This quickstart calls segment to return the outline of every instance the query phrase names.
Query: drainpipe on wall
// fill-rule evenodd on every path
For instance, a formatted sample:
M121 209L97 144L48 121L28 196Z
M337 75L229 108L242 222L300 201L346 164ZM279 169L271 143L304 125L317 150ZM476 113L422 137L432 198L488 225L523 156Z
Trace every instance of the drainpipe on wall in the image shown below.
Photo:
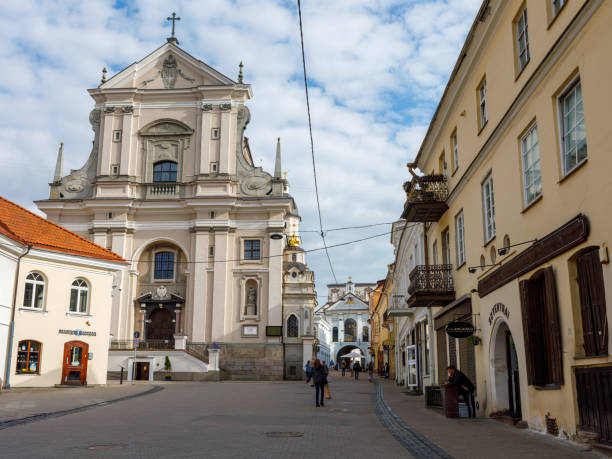
M5 375L5 388L10 389L10 372L12 351L14 334L14 323L16 307L17 291L20 268L20 263L22 258L27 255L32 247L31 245L27 245L25 252L18 257L16 271L14 279L14 284L12 297L11 317L9 327L8 346L6 358Z

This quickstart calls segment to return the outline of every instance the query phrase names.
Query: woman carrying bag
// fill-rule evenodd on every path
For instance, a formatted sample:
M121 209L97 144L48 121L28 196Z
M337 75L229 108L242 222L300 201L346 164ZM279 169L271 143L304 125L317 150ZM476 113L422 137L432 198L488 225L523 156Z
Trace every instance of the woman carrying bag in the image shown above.
M325 368L321 363L319 359L316 359L313 366L312 375L315 388L315 397L316 407L324 406L324 389L327 384L327 372Z

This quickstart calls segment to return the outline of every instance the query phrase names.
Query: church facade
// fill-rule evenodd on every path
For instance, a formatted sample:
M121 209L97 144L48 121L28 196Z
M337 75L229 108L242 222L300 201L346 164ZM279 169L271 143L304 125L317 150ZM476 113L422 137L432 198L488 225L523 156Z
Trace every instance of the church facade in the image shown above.
M312 329L310 322L316 297L311 272L306 269L303 252L299 252L299 214L281 170L280 139L277 144L275 171L273 175L254 165L245 131L251 116L246 104L252 96L251 86L242 81L242 65L236 82L183 51L174 37L161 47L89 91L95 105L89 117L94 134L93 147L86 165L63 176L61 146L49 198L36 203L49 219L115 252L131 263L118 283L122 293L113 297L111 339L117 348L130 348L137 335L139 349L182 349L194 345L219 347L222 377L281 379L285 372L283 343L287 332L283 301L284 280L290 269L298 270L296 276L307 284L301 297L292 298L290 309L299 315L298 334L292 341L308 342ZM301 254L298 262L293 262L288 250Z

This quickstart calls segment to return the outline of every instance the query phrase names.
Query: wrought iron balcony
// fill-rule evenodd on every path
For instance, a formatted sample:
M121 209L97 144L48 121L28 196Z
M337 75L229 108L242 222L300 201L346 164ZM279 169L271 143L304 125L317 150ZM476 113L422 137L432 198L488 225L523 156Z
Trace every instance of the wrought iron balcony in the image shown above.
M409 275L410 282L408 290L409 297L407 303L407 307L436 306L444 306L455 300L455 292L452 274L452 265L419 265L414 268Z
M434 222L438 221L448 208L446 201L448 197L447 177L443 175L429 175L415 178L412 181L405 184L405 190L407 194L407 199L402 217L409 222Z

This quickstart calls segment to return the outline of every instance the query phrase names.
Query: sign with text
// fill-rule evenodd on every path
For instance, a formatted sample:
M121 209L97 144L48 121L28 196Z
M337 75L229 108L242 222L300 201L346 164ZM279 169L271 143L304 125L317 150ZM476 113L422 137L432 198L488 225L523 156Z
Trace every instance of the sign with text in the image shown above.
M474 326L470 323L464 322L452 322L446 325L446 333L450 336L456 338L466 338L473 335L475 330Z
M506 306L502 303L496 303L492 308L489 317L489 324L492 325L494 319L497 314L500 313L504 315L508 320L509 318L510 312Z
M96 336L96 332L92 331L83 331L78 329L74 330L59 329L58 332L60 334L65 334L79 336Z
M266 329L266 336L282 336L282 326L267 326Z

